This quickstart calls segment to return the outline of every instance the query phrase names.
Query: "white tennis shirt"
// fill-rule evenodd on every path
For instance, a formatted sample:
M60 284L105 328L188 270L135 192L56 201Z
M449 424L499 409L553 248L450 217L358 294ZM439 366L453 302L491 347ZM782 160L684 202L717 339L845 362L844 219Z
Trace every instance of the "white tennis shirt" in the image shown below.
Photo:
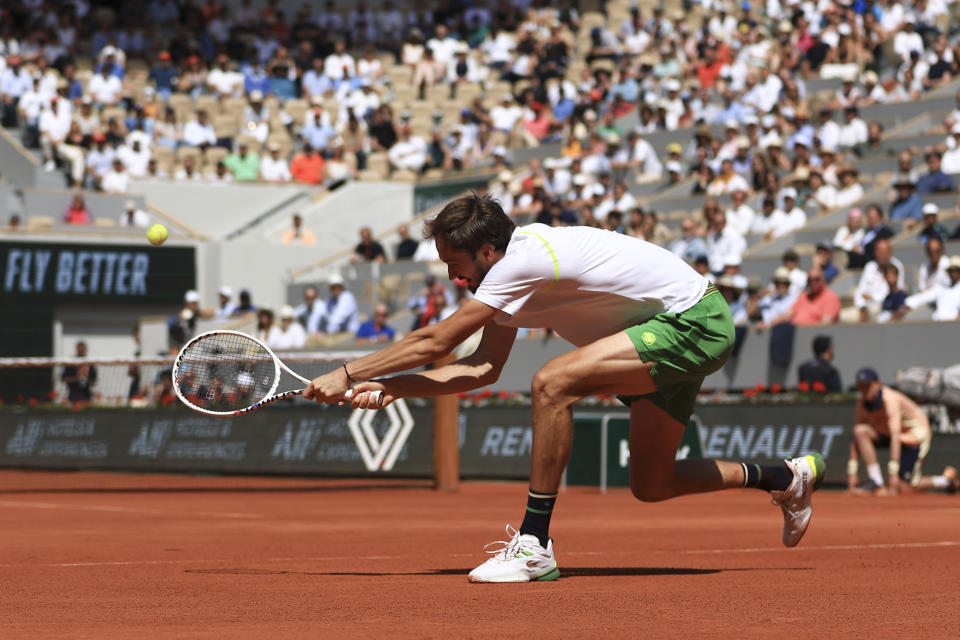
M533 224L515 229L503 258L491 268L476 291L475 299L502 312L494 318L498 324L515 327L548 327L576 346L582 346L647 320L661 312L679 313L694 306L706 291L708 281L681 259L665 249L637 238L588 227L552 227L541 224Z

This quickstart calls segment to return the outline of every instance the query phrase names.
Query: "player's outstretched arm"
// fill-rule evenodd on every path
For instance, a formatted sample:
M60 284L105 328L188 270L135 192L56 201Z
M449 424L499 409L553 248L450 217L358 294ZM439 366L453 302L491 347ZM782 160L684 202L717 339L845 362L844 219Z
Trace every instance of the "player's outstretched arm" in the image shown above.
M354 394L352 404L354 408L380 408L401 397L425 397L452 394L485 386L496 382L508 357L516 336L516 329L490 322L484 327L481 341L474 353L449 364L427 371L359 383L353 387ZM378 394L381 390L384 394L382 405L377 402Z
M497 310L475 300L470 300L447 319L410 333L400 341L327 374L314 379L304 391L304 397L324 403L339 402L352 383L418 367L439 360L476 331L491 322Z

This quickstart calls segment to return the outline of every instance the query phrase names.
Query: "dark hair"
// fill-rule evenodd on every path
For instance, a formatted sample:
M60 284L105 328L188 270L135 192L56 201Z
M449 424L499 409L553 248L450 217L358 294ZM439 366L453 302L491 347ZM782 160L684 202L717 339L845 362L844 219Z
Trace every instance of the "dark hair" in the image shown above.
M424 238L441 238L455 251L463 251L474 257L484 244L492 244L496 251L505 251L515 228L515 223L504 212L499 202L491 196L475 191L449 202L436 217L425 223Z
M831 336L820 334L815 337L812 344L813 351L815 356L820 356L828 350L832 343Z

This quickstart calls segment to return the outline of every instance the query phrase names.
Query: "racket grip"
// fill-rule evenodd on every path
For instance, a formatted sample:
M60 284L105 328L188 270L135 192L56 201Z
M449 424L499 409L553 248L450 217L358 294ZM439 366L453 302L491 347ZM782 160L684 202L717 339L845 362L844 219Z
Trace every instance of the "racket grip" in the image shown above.
M344 394L344 400L349 401L351 400L354 394L354 389L348 389ZM378 406L382 406L384 399L384 395L383 391L379 391L376 398Z

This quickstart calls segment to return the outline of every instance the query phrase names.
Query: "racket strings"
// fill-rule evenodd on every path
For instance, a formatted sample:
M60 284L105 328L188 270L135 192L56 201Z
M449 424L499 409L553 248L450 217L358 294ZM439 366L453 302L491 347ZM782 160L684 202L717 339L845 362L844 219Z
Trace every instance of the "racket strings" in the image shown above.
M233 334L211 334L200 339L188 346L178 360L174 372L174 381L184 398L197 407L212 411L229 412L250 406L266 398L275 386L277 374L273 356L255 341L245 336Z

